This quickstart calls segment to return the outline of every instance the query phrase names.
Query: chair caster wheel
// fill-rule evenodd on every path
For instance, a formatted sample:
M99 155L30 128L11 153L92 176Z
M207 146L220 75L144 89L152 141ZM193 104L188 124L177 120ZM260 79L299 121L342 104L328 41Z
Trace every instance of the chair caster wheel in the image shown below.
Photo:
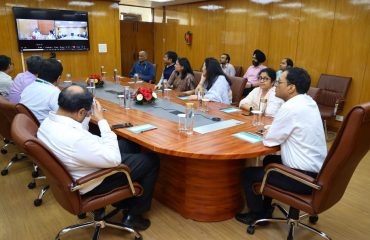
M78 214L78 218L81 219L85 219L86 217L86 213L81 213L83 214Z
M143 240L143 237L141 236L139 237L135 236L134 240Z
M5 169L1 171L1 175L4 176L8 174L8 170Z
M1 153L5 155L5 153L6 155L8 151L6 150L8 149L1 149Z
M255 227L250 225L249 227L248 225L247 232L247 233L253 235L255 231Z
M313 215L315 216L310 216L309 218L309 222L312 224L318 223L317 222L319 218L317 215Z
M28 185L29 190L30 189L34 189L36 187L36 183L34 182L30 182Z
M38 207L39 206L42 204L42 199L35 199L34 202L34 206Z
M32 177L35 178L39 177L39 172L37 171L32 171Z

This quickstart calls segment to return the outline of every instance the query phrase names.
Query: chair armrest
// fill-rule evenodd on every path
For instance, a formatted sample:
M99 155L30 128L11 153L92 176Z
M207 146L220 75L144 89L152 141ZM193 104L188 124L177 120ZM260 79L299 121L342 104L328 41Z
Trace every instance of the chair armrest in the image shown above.
M277 172L288 177L293 179L314 189L318 190L322 189L320 188L322 187L314 183L316 179L309 176L298 171L288 167L281 164L271 163L272 164L268 164L265 168L265 174L261 185L260 192L262 193L266 183L268 177L271 172Z
M133 195L136 195L135 189L132 182L130 174L130 170L128 166L123 164L118 165L118 166L106 169L102 169L87 175L81 178L76 180L76 185L72 186L71 187L71 192L76 191L84 187L97 181L103 180L105 178L109 176L119 172L123 172L126 175L131 191Z
M344 107L345 100L342 98L340 98L336 100L334 111L334 114L335 116L337 112L342 112Z

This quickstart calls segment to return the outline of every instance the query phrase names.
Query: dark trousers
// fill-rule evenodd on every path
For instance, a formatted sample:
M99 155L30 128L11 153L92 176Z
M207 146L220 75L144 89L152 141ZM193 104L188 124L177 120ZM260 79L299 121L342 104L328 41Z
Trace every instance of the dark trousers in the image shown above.
M262 195L254 193L253 188L254 183L262 182L264 174L264 167L270 163L277 163L282 164L281 155L270 155L266 156L263 162L263 167L252 167L244 169L242 173L242 184L245 191L246 196L247 204L251 212L255 213L258 216L264 217L268 214L271 209L271 205L272 199L266 196L262 199ZM308 194L312 193L312 189L309 187L297 181L276 172L274 172L269 174L268 180L268 184L273 185L282 189L296 193L303 194ZM315 178L317 175L317 173L310 172L301 170L297 170L303 173Z
M128 208L128 214L137 215L142 214L150 210L151 203L155 185L159 170L159 160L158 156L152 153L141 153L140 146L126 139L118 140L122 161L122 163L127 165L131 170L130 174L133 181L140 183L144 190L143 195L139 197L135 197L118 202L112 205L122 209ZM118 187L128 184L128 182L124 173L116 173L104 179L102 183L84 195L91 196L106 193Z

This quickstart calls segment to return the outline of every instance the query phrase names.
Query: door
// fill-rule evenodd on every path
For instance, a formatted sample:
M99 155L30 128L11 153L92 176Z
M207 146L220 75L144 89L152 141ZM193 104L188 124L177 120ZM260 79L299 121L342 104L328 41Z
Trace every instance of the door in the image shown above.
M121 52L122 74L128 76L130 70L133 64L138 58L138 51L145 50L148 54L148 60L153 62L154 58L154 27L153 23L132 21L120 21L121 35Z

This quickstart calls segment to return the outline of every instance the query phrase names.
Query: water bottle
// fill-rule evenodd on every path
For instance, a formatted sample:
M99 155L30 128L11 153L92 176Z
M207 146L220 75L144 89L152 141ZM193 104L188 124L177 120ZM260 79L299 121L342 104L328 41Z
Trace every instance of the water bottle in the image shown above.
M191 135L193 134L194 118L194 103L186 103L185 114L185 118L186 133L187 135Z
M165 98L165 90L167 87L167 79L164 79L162 82L161 91L162 89L162 97Z
M113 72L113 78L115 82L115 83L119 85L119 82L117 74L117 69L114 69Z
M136 73L134 75L134 83L136 84L139 79L139 75L140 74Z
M89 79L89 83L88 84L87 89L93 96L95 99L95 79L91 79L93 78Z

